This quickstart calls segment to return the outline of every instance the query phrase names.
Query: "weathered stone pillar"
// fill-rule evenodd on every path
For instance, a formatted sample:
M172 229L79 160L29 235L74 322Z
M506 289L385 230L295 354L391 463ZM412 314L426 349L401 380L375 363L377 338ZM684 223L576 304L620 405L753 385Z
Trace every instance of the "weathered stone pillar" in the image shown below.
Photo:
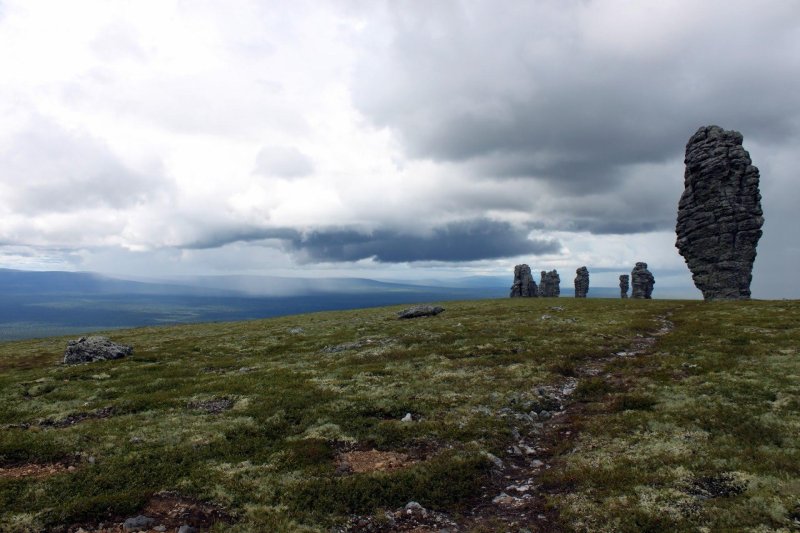
M576 270L576 277L574 281L575 293L575 298L586 298L589 290L589 272L586 266L582 266Z
M628 299L629 281L629 275L625 274L619 276L619 284L621 296L622 299Z
M511 288L510 297L537 297L537 287L532 276L531 269L527 264L516 265L514 271L514 280Z
M685 189L679 201L676 229L677 238L676 245L692 273L694 282L706 300L726 300L749 299L753 265L764 219L760 201L759 183L760 179L758 167L753 166L749 154L742 146L743 138L740 132L724 130L718 126L706 126L699 129L689 140L686 146L684 183Z
M654 278L652 274L647 268L647 263L641 262L637 262L631 274L632 292L631 297L637 299L651 299L654 283Z

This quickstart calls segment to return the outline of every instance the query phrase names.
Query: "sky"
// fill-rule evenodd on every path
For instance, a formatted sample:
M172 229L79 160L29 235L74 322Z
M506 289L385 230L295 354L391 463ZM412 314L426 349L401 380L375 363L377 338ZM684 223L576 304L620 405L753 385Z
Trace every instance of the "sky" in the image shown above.
M0 0L0 267L39 270L77 270L138 277L207 274L255 274L405 279L508 274L510 287L515 263L529 263L534 271L557 268L568 285L576 268L586 264L596 285L611 286L638 261L646 261L661 286L692 287L690 273L674 245L677 204L683 188L685 142L701 126L712 124L739 131L760 173L765 225L754 269L753 296L763 298L800 298L795 278L800 257L800 179L800 7L794 1L682 0L559 0L428 2L191 0L83 1Z

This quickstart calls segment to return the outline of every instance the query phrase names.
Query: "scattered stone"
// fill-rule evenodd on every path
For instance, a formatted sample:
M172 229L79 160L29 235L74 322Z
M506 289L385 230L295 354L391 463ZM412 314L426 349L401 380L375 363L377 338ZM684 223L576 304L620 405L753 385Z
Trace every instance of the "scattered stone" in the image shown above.
M507 502L513 498L504 492L502 492L491 501L495 504L500 505L501 505Z
M560 294L560 278L556 270L553 270L549 272L541 271L541 276L539 290L539 295L543 297L558 297Z
M652 274L647 268L647 263L641 262L637 262L631 274L632 290L631 297L635 299L651 299L651 296L655 282Z
M445 310L444 308L437 306L421 305L419 306L415 306L404 310L398 313L398 319L407 319L437 315Z
M401 422L407 423L413 421L413 418L411 413L407 413L401 420Z
M414 501L410 501L405 505L404 509L408 512L424 512L425 508L420 504L419 503Z
M502 460L497 457L489 452L485 452L484 454L487 459L491 462L492 462L495 467L499 469L502 469L504 465Z
M159 525L152 528L155 531L161 533L165 532L167 528L163 525Z
M293 327L288 330L290 334L291 334L295 335L304 333L305 330L301 327Z
M76 340L69 341L64 356L64 364L75 364L118 359L132 354L134 350L129 346L123 345L112 342L107 337L99 336L91 336L87 337L81 337Z
M619 276L620 295L622 299L628 299L629 281L629 275L625 274Z
M184 524L178 529L178 533L197 533L198 531L196 528L186 524Z
M352 516L344 527L331 530L338 532L379 532L392 531L454 533L460 530L455 522L443 513L432 510L426 509L416 502L409 502L408 504L395 510L379 514L362 515Z
M736 300L749 299L751 295L750 286L757 245L762 235L761 228L764 222L759 185L759 169L753 165L748 152L742 146L743 134L712 125L700 128L689 140L686 146L685 161L684 191L679 202L676 229L676 245L693 275L694 282L706 300Z
M138 515L138 516L126 519L123 524L124 531L129 531L133 532L138 531L145 531L151 527L155 523L155 519L142 515Z
M589 272L586 266L582 266L576 270L576 277L574 281L575 293L575 298L586 298L589 290Z
M514 269L514 278L510 293L510 297L537 297L537 287L532 276L530 267L526 264L516 265Z

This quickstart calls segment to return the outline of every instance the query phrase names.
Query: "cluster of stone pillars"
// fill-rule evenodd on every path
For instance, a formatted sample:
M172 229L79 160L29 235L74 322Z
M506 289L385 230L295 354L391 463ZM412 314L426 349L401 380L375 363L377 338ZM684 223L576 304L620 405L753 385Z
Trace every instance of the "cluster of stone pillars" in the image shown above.
M509 297L560 297L560 278L556 270L548 271L541 271L540 283L537 288L530 267L526 264L516 265L514 271L514 278ZM651 299L653 288L655 283L653 274L647 269L647 263L637 262L630 275L619 275L620 296L624 299L628 298L628 291L632 280L633 288L630 298L639 299ZM576 276L574 281L575 293L575 298L587 298L589 290L589 270L585 265L576 270Z

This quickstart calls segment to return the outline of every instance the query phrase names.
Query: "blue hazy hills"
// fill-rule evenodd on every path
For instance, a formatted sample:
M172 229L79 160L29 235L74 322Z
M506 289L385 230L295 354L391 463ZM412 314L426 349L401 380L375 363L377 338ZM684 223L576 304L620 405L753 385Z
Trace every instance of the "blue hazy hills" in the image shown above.
M261 276L187 276L178 278L151 280L127 280L86 272L46 272L0 269L0 341L48 336L81 334L93 331L143 326L215 321L233 321L321 311L453 300L508 297L511 277L481 276L397 283L360 278L300 278ZM591 297L618 297L618 288L591 287ZM564 296L572 292L565 287Z
M0 340L7 340L82 333L99 330L168 324L215 321L233 321L328 310L335 310L421 302L500 297L506 296L508 282L495 277L480 281L465 279L463 286L433 286L386 282L355 278L287 278L263 276L199 276L168 280L142 281L119 279L88 272L40 272L0 269Z

